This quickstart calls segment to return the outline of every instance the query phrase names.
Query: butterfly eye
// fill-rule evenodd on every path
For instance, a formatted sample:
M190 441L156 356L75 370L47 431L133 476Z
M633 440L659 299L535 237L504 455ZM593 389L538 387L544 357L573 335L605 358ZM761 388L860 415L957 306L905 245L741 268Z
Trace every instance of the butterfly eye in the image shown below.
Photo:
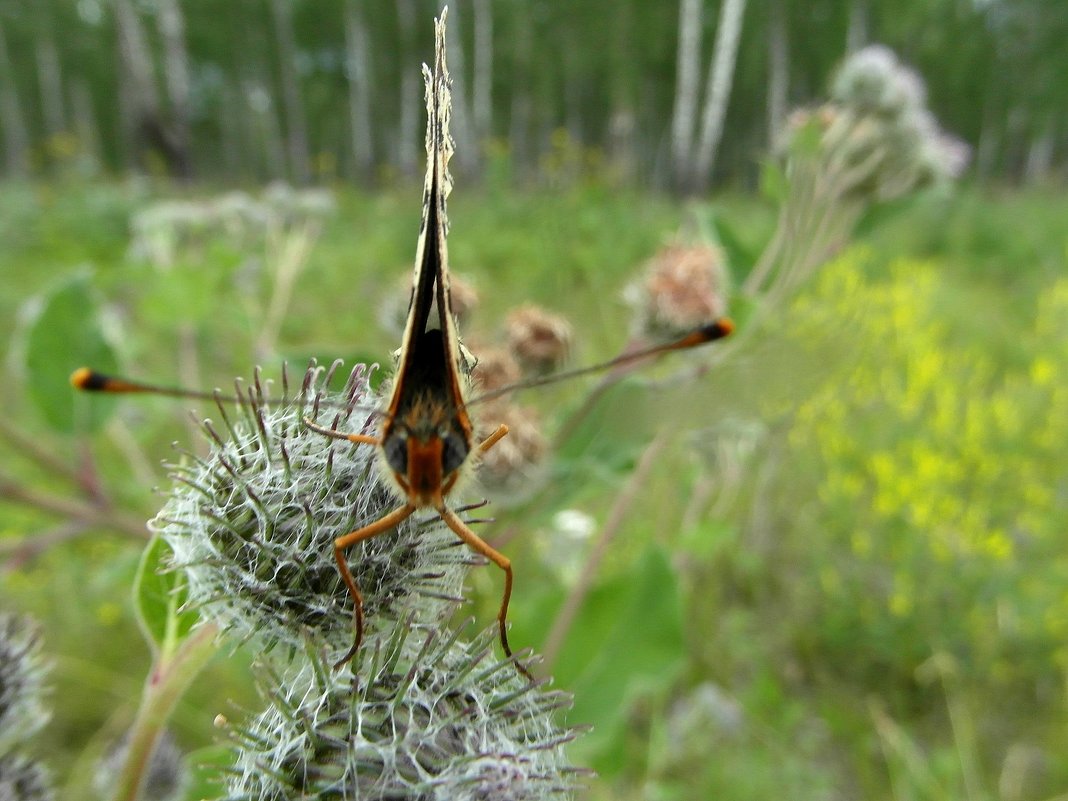
M396 433L386 439L383 445L383 449L385 457L387 463L394 472L403 475L407 474L408 464L408 458L407 437Z
M441 438L443 442L442 459L442 473L446 476L457 470L465 461L469 452L469 447L465 440L454 432L444 432Z

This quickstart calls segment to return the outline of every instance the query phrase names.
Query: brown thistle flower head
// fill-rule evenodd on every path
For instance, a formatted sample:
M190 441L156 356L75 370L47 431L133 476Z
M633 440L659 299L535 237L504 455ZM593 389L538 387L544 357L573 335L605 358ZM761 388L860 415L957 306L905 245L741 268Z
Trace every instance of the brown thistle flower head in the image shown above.
M501 389L517 383L522 378L520 367L512 352L502 347L484 346L474 343L470 349L477 359L471 375L473 384L479 394Z
M390 291L388 296L380 305L378 320L383 329L397 340L402 336L407 318L407 311L412 295L412 277L409 269L404 276L397 281L394 289ZM471 313L478 305L480 300L478 292L473 282L450 270L451 308L462 330Z
M647 339L665 339L679 335L724 316L726 311L727 275L721 251L711 244L671 244L660 251L646 265L644 277L625 291L625 297L635 310L635 327L637 335Z
M532 304L525 304L512 311L506 319L505 334L508 346L518 361L524 373L528 375L545 375L557 370L567 361L573 337L571 325L565 318Z
M508 426L510 433L482 456L478 473L480 483L497 502L517 502L527 497L541 485L548 445L541 431L541 423L534 410L504 401L487 402L480 411L477 435L481 438L488 436L502 423Z

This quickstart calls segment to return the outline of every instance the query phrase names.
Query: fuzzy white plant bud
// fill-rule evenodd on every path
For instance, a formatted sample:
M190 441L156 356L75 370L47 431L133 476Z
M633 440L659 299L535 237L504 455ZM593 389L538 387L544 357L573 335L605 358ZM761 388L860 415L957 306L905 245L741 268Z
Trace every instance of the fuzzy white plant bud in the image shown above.
M43 703L46 666L42 653L40 634L36 626L26 618L10 614L0 614L0 756L7 755L17 746L25 742L44 726L50 716Z
M0 798L4 801L52 801L54 794L51 788L48 773L42 765L20 754L0 755Z
M21 751L48 720L49 715L43 703L45 690L44 683L47 667L43 657L39 630L29 619L10 614L0 614L0 801L50 801L54 797L48 772L44 766Z
M305 426L305 417L340 431L374 433L381 400L369 387L367 369L358 364L342 393L321 394L331 377L320 368L309 368L299 395L272 402L257 378L245 405L225 415L220 425L204 422L212 445L211 454L174 468L175 486L166 504L151 524L173 549L175 567L186 572L190 605L199 608L203 617L244 638L258 635L265 644L301 645L310 632L342 654L353 643L352 600L340 577L333 553L333 540L384 516L401 503L382 480L376 448L332 439ZM364 595L368 639L387 621L414 614L417 622L435 623L452 609L448 602L460 596L465 569L478 560L432 512L413 516L397 527L348 550L347 560Z
M266 674L263 687L273 706L233 733L239 753L229 787L230 801L296 801L300 799L419 799L425 801L532 801L569 798L581 771L568 766L562 747L578 733L555 724L555 711L570 704L570 696L523 679L510 660L494 656L495 629L487 630L468 643L442 627L414 627L401 620L389 637L360 652L354 661L352 673L333 671L315 654L292 675Z

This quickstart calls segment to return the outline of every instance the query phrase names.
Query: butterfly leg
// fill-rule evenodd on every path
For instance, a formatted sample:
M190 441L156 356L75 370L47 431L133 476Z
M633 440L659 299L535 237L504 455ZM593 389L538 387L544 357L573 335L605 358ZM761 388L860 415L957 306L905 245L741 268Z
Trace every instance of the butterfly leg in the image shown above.
M303 421L306 426L312 430L329 437L336 439L346 440L355 444L364 444L379 445L381 441L378 437L368 435L348 433L338 431L318 425L308 418L306 416Z
M347 653L334 665L335 669L339 668L351 659L359 649L363 636L363 597L345 558L344 550L362 541L372 538L393 528L412 514L415 510L414 506L406 504L374 522L364 527L337 538L334 542L334 554L340 574L354 601L354 643Z
M508 642L506 628L508 607L512 589L513 575L510 560L483 540L464 523L455 512L442 505L437 510L447 525L471 548L491 561L505 572L505 585L498 617L500 642L506 655L513 660L518 670L528 679L534 681L533 677L528 671L514 656Z
M500 424L496 430L479 445L479 452L484 453L491 448L506 435L508 434L509 430L508 426L504 424Z

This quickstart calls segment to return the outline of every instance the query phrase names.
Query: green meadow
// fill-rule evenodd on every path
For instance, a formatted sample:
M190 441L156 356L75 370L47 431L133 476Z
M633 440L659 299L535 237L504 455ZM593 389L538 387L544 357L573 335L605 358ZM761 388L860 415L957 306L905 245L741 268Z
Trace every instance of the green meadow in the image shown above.
M511 643L542 651L564 605L577 601L550 671L557 687L576 695L566 723L594 726L569 749L573 763L597 770L579 797L595 799L1053 799L1065 793L1068 666L1068 230L1068 200L1061 191L964 188L882 208L772 315L734 306L738 340L666 357L610 385L595 377L520 393L551 445L541 482L519 497L494 498L477 530L514 560ZM131 217L155 202L210 198L210 187L165 192L146 182L0 184L0 337L5 343L0 440L0 605L33 615L42 626L50 670L52 720L32 747L56 774L59 799L91 798L93 765L135 713L152 658L135 620L131 587L147 534L141 525L161 507L170 483L165 465L208 448L187 412L212 417L210 404L155 398L76 398L67 376L85 361L161 383L225 388L258 366L277 383L283 360L298 378L308 360L379 363L387 374L398 337L382 321L414 258L420 188L402 185L372 195L341 188L302 256L285 255L301 232L243 240L207 231L171 243L166 266L131 246ZM449 203L451 269L475 285L480 301L463 325L466 342L493 343L510 308L533 302L565 316L573 326L572 366L611 358L629 341L631 321L623 290L691 217L720 249L735 285L741 285L775 226L775 209L750 195L725 194L695 206L595 183L513 192L490 180L474 191L458 186ZM186 798L208 797L208 765L226 761L217 714L233 720L260 708L250 665L254 648L230 641L191 685L168 724L194 772ZM496 612L502 577L492 566L471 571L461 617L489 627Z

